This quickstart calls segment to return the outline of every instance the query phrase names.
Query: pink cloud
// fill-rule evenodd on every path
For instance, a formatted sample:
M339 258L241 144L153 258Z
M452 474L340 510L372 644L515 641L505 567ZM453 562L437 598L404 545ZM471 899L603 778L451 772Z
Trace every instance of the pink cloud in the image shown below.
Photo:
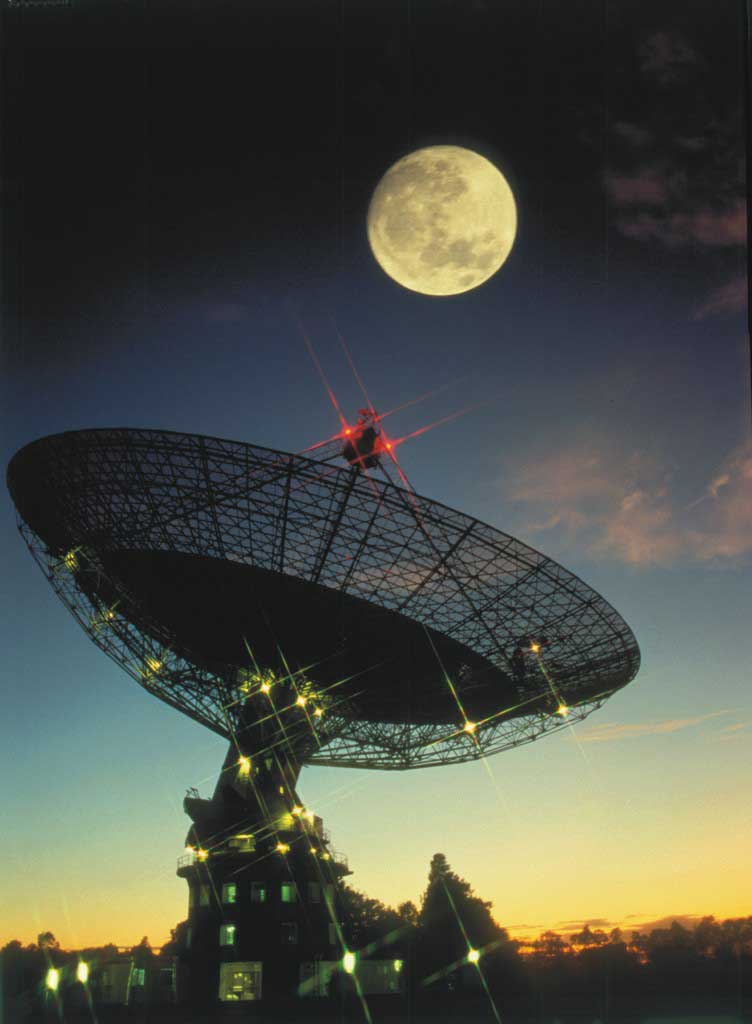
M524 508L525 520L519 529L530 534L557 532L569 542L577 542L590 554L637 566L700 562L730 563L752 553L752 441L745 441L722 461L699 497L688 504L677 502L667 469L643 453L627 452L608 444L571 446L509 474L509 497Z
M707 298L694 312L693 319L699 320L711 315L736 313L746 309L748 301L748 283L745 276L740 275L712 292Z
M606 178L606 188L611 198L617 205L624 206L642 205L651 206L662 206L668 201L669 195L666 181L661 178L657 173L646 171L640 174L632 176L622 175L611 175Z
M680 210L676 212L658 213L643 210L633 215L620 218L618 227L622 234L637 241L658 241L671 248L694 244L712 247L742 246L746 241L746 201L738 198L732 205L719 209L704 208L693 211ZM651 204L643 202L643 206Z

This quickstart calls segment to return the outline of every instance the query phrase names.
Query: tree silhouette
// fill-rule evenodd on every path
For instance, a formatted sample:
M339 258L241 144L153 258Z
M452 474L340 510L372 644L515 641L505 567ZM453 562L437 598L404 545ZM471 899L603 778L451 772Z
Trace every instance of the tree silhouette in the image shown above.
M516 946L494 920L491 911L492 903L477 896L468 882L452 871L445 855L437 852L431 860L427 886L422 898L418 921L419 934L416 952L416 966L424 979L439 975L440 979L454 977L462 987L474 987L479 983L478 966L468 962L468 954L475 950L480 954L478 965L484 973L494 977L501 973L508 973L510 959L516 957Z

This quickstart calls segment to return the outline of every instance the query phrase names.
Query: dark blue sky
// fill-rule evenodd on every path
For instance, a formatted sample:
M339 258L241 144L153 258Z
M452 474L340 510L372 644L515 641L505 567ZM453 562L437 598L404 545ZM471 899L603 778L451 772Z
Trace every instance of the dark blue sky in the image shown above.
M9 13L4 174L3 456L50 432L97 426L147 426L210 434L296 451L333 434L338 425L296 325L303 320L344 411L355 412L362 400L336 339L336 320L377 407L383 410L445 385L442 394L393 418L397 436L467 405L477 410L400 448L401 462L417 490L519 536L580 574L616 606L636 632L645 658L639 678L578 730L493 760L493 782L479 765L402 777L308 769L300 785L356 868L353 883L390 902L418 896L431 854L440 848L494 905L503 925L550 924L579 917L743 912L741 845L751 825L738 795L749 787L749 567L752 502L739 5L555 3L320 3L178 8L71 3L72 7ZM47 926L67 940L163 938L185 911L185 894L171 867L186 830L179 802L186 785L212 786L223 743L146 694L90 644L54 597L18 537L8 496L0 508L3 565L3 827L21 895L34 883L38 922L21 897L7 903L8 935L28 939ZM468 145L498 163L514 189L520 216L518 239L502 271L478 290L443 300L407 292L384 275L368 251L364 216L379 175L408 150L432 143ZM541 901L546 866L529 857L529 844L591 879ZM651 857L636 864L626 851L636 838ZM398 854L403 869L389 873L383 866Z

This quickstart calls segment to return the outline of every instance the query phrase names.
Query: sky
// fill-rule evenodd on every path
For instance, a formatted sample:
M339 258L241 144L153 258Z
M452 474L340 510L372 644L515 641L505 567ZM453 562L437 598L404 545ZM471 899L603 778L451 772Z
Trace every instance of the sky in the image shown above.
M752 697L749 690L752 461L747 313L742 11L740 3L465 0L324 0L136 5L67 0L55 6L19 4L6 11L3 168L2 458L49 433L87 427L148 427L202 433L296 452L333 434L339 425L301 338L302 321L343 409L355 412L363 400L336 337L342 332L377 409L443 389L392 420L402 435L469 405L475 411L403 445L400 463L417 491L513 534L564 564L606 597L634 630L644 658L638 677L582 724L480 763L403 773L304 768L299 788L350 860L352 885L390 904L421 897L432 854L441 850L515 936L593 924L637 929L669 917L750 915ZM210 796L225 752L223 740L146 693L92 645L56 598L21 542L8 492L0 500L1 600L0 830L4 867L0 889L0 943L52 930L63 945L162 943L187 912L187 887L174 873L188 825L181 799L190 785ZM508 262L485 285L461 295L437 298L406 290L383 274L365 235L368 202L383 172L408 152L430 144L465 145L493 161L513 187L520 220Z

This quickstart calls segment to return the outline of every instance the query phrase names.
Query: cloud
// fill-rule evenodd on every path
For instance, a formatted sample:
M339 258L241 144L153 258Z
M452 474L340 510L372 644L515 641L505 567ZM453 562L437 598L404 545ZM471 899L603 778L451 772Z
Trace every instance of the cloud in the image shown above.
M745 301L734 276L747 237L742 108L722 99L708 87L707 61L700 51L700 46L675 30L661 29L648 32L636 45L637 74L633 81L632 102L637 95L644 117L639 123L615 116L609 130L609 163L603 173L603 186L615 214L612 223L620 235L637 243L657 244L669 250L721 250L734 265L722 269L719 283L694 313L695 319L738 311Z
M736 722L725 727L720 730L716 737L719 742L730 742L740 740L748 741L749 737L749 723L745 722Z
M583 742L609 742L636 738L647 735L655 735L672 733L696 726L708 720L731 713L728 709L697 716L670 719L657 722L637 723L624 724L620 723L603 723L578 732L578 738Z
M566 931L575 931L580 930L585 927L594 927L599 928L614 927L616 923L604 918L591 918L583 921L582 919L563 921L559 921L554 927L562 929Z
M694 310L693 319L700 320L710 315L718 314L720 315L731 314L745 310L748 302L748 283L745 275L739 275L711 292L704 302Z
M677 31L659 30L654 32L645 38L638 47L637 53L639 68L644 77L657 83L661 86L668 86L684 82L698 71L703 62L689 40Z
M746 441L727 456L712 475L702 493L688 504L675 498L675 483L668 468L646 453L624 451L605 441L598 443L584 443L560 449L507 473L508 499L519 504L521 511L520 531L532 535L545 532L570 544L576 541L590 555L638 566L714 562L723 565L752 553L752 441Z
M746 241L746 201L738 198L732 205L719 208L705 207L693 210L687 208L657 213L643 209L637 214L619 219L616 225L624 236L639 241L657 241L669 248L680 248L692 243L700 246L715 247L743 246ZM649 173L644 176L630 179L607 177L606 187L618 205L643 206L658 205L657 197L662 193L661 206L669 202L668 185ZM630 196L628 201L616 198L619 194ZM639 198L641 189L644 197Z
M705 915L691 914L677 914L646 921L644 920L638 923L630 924L629 930L645 933L655 930L662 929L670 929L671 925L676 922L686 929L693 930L698 925ZM639 915L630 915L625 920L636 918Z

